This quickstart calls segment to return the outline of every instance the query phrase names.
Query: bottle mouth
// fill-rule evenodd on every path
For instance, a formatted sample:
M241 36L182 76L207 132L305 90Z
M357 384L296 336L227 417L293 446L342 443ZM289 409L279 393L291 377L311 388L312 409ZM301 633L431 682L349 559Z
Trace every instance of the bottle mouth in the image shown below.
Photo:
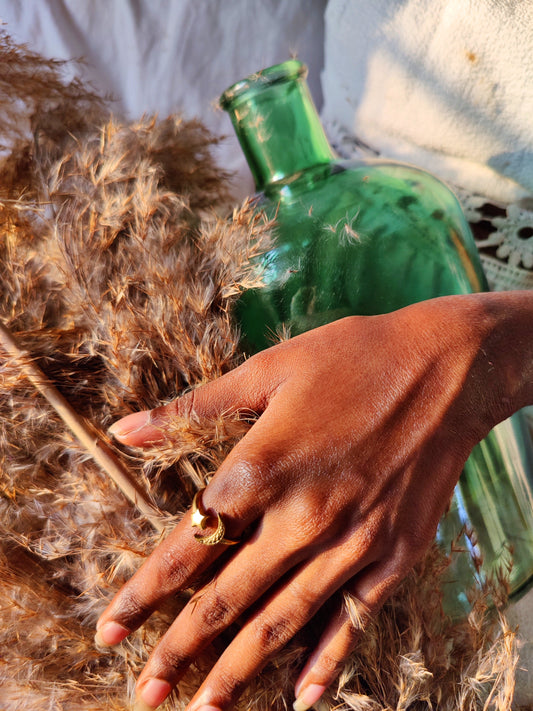
M267 87L279 83L307 76L307 66L298 60L288 60L288 61L271 66L251 75L244 79L230 86L221 96L219 102L221 107L225 110L227 110L246 95L248 98L256 92L262 91Z

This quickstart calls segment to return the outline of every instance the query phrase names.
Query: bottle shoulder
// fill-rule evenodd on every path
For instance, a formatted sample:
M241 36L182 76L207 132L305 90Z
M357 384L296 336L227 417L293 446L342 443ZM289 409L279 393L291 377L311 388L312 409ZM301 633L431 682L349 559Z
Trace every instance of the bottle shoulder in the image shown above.
M290 203L292 199L299 199L310 193L316 194L350 188L370 198L376 194L381 194L384 198L387 194L404 192L410 195L422 194L435 199L458 204L457 198L449 186L432 174L420 168L407 164L382 159L348 160L337 159L328 163L316 165L269 184L259 195L261 202L278 201Z
M444 223L458 235L471 239L469 227L457 197L447 185L431 174L423 170L409 165L383 160L353 161L336 160L329 163L315 166L276 183L271 183L259 197L258 204L269 216L286 224L300 222L304 216L330 224L346 217L374 225L388 225L396 230L402 225L409 230L415 222L421 228L426 224Z

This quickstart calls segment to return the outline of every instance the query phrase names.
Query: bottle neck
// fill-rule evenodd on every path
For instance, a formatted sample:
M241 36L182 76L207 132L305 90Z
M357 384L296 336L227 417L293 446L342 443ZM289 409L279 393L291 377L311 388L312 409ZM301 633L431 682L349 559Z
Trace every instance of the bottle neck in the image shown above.
M256 189L261 191L270 183L284 179L315 165L329 163L335 156L326 137L305 80L307 68L295 59L262 71L231 87L221 96L221 105L229 114L255 181Z

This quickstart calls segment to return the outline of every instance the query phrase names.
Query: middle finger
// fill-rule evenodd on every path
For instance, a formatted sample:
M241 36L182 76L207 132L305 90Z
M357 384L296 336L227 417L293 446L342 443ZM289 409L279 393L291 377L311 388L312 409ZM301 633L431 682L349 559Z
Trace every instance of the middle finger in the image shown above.
M353 547L340 544L327 549L294 569L289 578L271 594L245 624L217 662L188 706L188 711L221 710L231 708L244 689L272 657L282 649L332 595L349 579L376 561L374 553L370 548L365 555L354 560L352 556Z

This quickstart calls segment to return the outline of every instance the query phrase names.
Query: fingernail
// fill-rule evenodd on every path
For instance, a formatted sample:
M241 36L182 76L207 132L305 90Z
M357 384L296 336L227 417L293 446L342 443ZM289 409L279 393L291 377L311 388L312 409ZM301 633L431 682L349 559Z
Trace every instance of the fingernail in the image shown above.
M134 711L152 711L160 705L167 697L170 693L172 688L168 682L160 679L152 678L147 681L143 686L134 704Z
M129 634L129 630L117 622L110 621L97 628L95 639L96 644L100 646L113 646L119 644Z
M120 438L139 430L149 423L149 411L141 411L130 414L114 423L108 428L108 433L113 436Z
M326 686L318 684L309 684L299 696L294 703L293 706L294 711L308 711L321 697L326 689Z
M217 707L210 705L204 705L199 707L194 711L219 711L221 710Z
M300 695L300 691L309 675L309 673L313 666L313 658L310 658L305 665L300 674L296 682L295 687L295 696L297 699Z

